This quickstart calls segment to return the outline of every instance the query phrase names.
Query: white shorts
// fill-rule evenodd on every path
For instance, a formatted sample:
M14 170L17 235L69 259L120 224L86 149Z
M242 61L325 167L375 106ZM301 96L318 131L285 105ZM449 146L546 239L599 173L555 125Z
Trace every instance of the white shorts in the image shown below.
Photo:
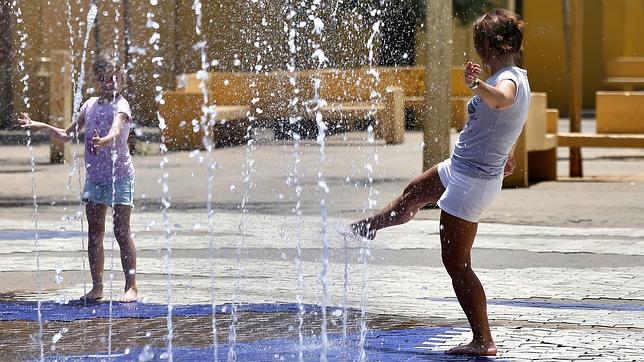
M438 164L438 172L441 181L446 190L438 201L438 205L443 211L467 221L474 222L478 222L479 218L482 213L494 200L501 190L503 178L487 179L477 178L464 175L453 170L450 158Z

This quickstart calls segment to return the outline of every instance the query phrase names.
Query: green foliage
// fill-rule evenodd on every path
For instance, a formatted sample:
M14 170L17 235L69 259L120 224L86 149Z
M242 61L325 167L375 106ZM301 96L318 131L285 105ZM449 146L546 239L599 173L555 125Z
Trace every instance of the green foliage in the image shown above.
M453 16L458 19L461 25L467 25L472 23L479 16L501 6L501 0L453 0ZM418 0L420 1L425 2L422 0Z
M425 21L426 15L426 1L433 1L431 0L338 0L338 9L341 11L356 11L362 14L367 18L371 17L370 11L374 9L381 9L387 13L400 13L404 14L410 12L418 24ZM458 19L461 25L467 25L473 22L477 17L498 7L502 7L505 1L501 0L452 0L452 13L454 17Z

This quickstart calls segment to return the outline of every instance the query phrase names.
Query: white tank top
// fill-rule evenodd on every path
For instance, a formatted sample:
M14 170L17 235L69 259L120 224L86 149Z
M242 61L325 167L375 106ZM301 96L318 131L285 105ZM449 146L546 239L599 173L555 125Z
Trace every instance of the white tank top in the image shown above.
M505 164L511 149L521 132L527 118L531 94L526 70L516 67L507 67L500 70L485 81L488 85L494 86L502 80L509 79L515 83L517 90L514 102L511 107L503 110L496 110L491 108L478 96L472 97L467 104L468 120L458 139L451 157L454 170L468 176L487 179L502 177Z

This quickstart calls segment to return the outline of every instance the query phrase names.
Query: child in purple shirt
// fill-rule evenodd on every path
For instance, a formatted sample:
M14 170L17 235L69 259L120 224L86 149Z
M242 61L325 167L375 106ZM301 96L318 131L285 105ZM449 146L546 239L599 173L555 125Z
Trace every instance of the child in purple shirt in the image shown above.
M82 299L89 301L97 301L103 298L104 249L105 220L108 206L113 207L114 234L121 250L121 261L125 276L125 291L119 300L123 302L133 302L138 299L136 283L136 251L130 230L130 216L133 205L134 177L134 170L127 143L131 114L129 103L121 94L125 82L123 70L115 61L103 57L94 62L93 69L100 96L88 99L82 106L78 118L66 129L57 128L42 122L33 121L25 113L19 120L23 128L28 128L34 131L44 130L50 137L65 141L73 140L74 132L86 127L85 151L86 180L82 198L85 202L88 225L88 253L93 287Z

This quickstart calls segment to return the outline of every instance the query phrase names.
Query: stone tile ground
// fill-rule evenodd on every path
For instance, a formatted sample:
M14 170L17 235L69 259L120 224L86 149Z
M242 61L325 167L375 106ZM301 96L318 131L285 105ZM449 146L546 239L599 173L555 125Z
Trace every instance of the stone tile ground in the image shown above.
M474 266L486 289L493 332L501 350L498 358L513 360L578 360L592 357L603 360L636 360L643 355L644 325L644 230L635 228L590 228L544 227L498 224L483 224L475 247ZM176 211L171 216L171 300L173 304L208 304L211 300L211 286L214 280L217 302L224 303L234 299L246 303L292 303L296 302L295 232L296 218L271 215L247 215L240 261L235 257L241 239L236 231L241 215L237 213L219 213L214 217L217 233L210 236L207 230L207 217L202 212ZM466 340L469 332L462 312L454 297L449 279L441 266L437 238L438 223L434 220L415 220L406 225L385 230L371 243L367 285L369 314L416 325L448 326L449 332L428 339L413 348L421 353L425 350L439 352ZM46 300L69 300L83 294L80 224L44 215L40 222L40 278L50 287L40 296ZM340 232L346 220L333 218L329 222L330 265L328 271L329 305L341 308L345 300L348 307L359 310L362 294L364 269L360 256L361 240L346 239ZM167 303L169 296L162 224L158 213L137 213L132 224L139 250L139 286L144 302ZM14 273L26 273L33 284L36 268L31 221L4 218L0 235L3 245L0 278L7 279ZM321 302L319 216L304 215L301 222L305 225L300 240L302 246L303 300L310 305ZM121 290L122 284L117 248L114 254L114 297ZM35 285L11 296L16 299L36 300ZM520 266L507 267L503 259L521 256ZM345 258L348 262L348 288L345 296ZM106 240L107 269L110 265L110 240ZM211 261L208 246L211 239L216 247ZM55 286L57 272L64 282ZM255 337L262 340L271 336L258 333ZM555 260L542 267L543 258ZM21 343L30 342L27 335Z
M317 173L322 170L330 191L327 195L329 258L328 281L329 329L338 335L344 305L348 308L350 346L334 343L331 360L355 360L362 290L368 290L368 346L373 360L447 360L442 351L467 339L469 331L441 262L438 238L438 210L422 210L412 223L382 231L369 246L368 270L364 269L361 240L345 239L342 233L347 222L364 213L369 195L367 162L373 167L372 208L378 208L399 192L420 169L421 134L410 131L403 145L366 144L363 133L330 136L324 166L320 166L319 146L313 141L304 141L301 150L302 219L298 221L293 212L293 187L286 182L293 165L292 143L260 141L253 154L252 188L243 227L245 238L240 237L241 214L238 207L244 188L242 173L247 153L243 146L216 150L215 209L211 234L205 207L206 194L204 153L177 152L169 155L171 207L166 229L160 211L160 155L135 156L137 187L132 226L138 250L138 280L144 309L158 303L199 308L210 305L213 285L218 305L235 300L253 305L296 302L297 277L295 260L298 240L301 246L303 302L313 306L321 304L321 222ZM559 148L558 182L543 182L526 189L505 189L483 217L473 252L474 267L486 288L492 331L501 350L496 360L563 360L642 361L644 329L644 150L583 149L585 179L567 179L567 149ZM29 164L24 147L0 146L0 306L38 299L36 280L39 276L43 300L65 302L84 293L84 255L81 247L86 241L78 218L78 182L67 165L47 165L48 146L35 146L37 166L34 174L39 205L38 232L39 269L37 273ZM292 312L257 313L252 311L239 314L239 336L246 354L240 360L296 359L298 316ZM106 317L65 321L48 321L42 326L47 356L80 356L79 360L106 358L110 326ZM112 351L124 360L146 359L145 345L153 348L158 361L164 350L167 325L166 317L113 318ZM211 320L207 315L185 315L172 318L179 360L208 360ZM39 324L32 319L0 320L0 360L34 359L38 354L35 338ZM306 313L303 325L309 340L306 360L319 360L320 313ZM113 254L112 296L117 296L123 284L117 249ZM226 348L230 313L220 314L217 340ZM111 268L111 238L106 238L107 268ZM168 284L167 247L172 250ZM585 121L585 130L595 125Z

